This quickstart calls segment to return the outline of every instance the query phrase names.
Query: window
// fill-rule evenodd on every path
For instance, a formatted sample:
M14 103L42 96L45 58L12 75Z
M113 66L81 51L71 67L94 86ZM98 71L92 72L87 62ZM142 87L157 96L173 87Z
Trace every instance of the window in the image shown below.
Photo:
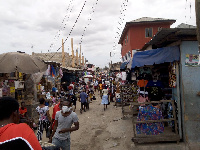
M158 31L162 30L162 27L158 27Z
M145 28L145 37L153 37L153 29L151 28Z

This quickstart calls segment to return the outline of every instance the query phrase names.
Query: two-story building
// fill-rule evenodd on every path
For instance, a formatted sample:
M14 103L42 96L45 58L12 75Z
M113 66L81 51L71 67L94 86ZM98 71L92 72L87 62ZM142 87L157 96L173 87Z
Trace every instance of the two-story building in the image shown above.
M148 42L152 39L155 34L163 28L170 28L170 26L177 21L172 19L154 18L147 17L144 17L137 19L126 23L120 38L118 44L121 44L121 53L123 61L124 61L131 57L133 53L134 49L135 50L141 49L144 45L144 44Z

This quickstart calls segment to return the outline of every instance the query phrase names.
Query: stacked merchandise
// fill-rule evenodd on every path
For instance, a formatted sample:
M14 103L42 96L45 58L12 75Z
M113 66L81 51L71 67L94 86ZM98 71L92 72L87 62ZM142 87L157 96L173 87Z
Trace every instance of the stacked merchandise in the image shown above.
M125 106L129 106L130 108L131 104L130 106L130 102L135 102L137 97L137 88L138 87L134 86L134 84L124 84L126 85L121 85L121 94L122 104L121 102L122 106L122 112L124 117L125 111L124 105Z
M140 106L138 115L137 120L137 121L152 120L158 120L163 119L162 114L162 113L159 108L154 107L154 106L149 105L147 106ZM142 123L136 124L136 128L137 134L143 134L141 133L148 135L157 135L161 133L163 133L164 129L164 124L161 122L156 122L152 123Z
M135 101L136 90L136 86L135 88L134 86L130 84L125 84L127 85L121 85L121 94L122 102L124 103L131 102Z

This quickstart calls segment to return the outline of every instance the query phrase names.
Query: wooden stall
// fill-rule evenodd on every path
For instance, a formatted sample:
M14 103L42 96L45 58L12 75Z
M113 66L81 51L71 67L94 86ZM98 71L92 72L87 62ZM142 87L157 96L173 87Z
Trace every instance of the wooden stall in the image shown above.
M144 105L160 104L165 103L170 103L172 104L173 116L172 118L162 118L154 120L139 120L138 118L139 114L137 117L133 117L133 131L134 135L133 136L132 141L136 143L147 143L156 142L173 141L177 141L175 142L179 143L180 139L178 132L177 122L177 118L176 116L174 100L161 100L159 101L154 101L142 103L133 102L131 103L132 107L135 107L143 105L143 107L145 107ZM164 128L163 132L155 135L149 134L149 135L144 133L138 134L137 131L136 127L137 125L146 124L150 126L151 124L155 124L153 123L162 123ZM173 130L169 125L170 122L174 122L174 132ZM142 117L145 118L145 116Z

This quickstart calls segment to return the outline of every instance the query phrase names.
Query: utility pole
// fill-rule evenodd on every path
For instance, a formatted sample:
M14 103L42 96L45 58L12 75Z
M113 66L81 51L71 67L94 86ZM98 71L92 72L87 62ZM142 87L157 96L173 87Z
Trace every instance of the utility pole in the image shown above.
M200 52L200 0L195 0L195 4L196 18L197 32L197 38L198 42L199 54Z

